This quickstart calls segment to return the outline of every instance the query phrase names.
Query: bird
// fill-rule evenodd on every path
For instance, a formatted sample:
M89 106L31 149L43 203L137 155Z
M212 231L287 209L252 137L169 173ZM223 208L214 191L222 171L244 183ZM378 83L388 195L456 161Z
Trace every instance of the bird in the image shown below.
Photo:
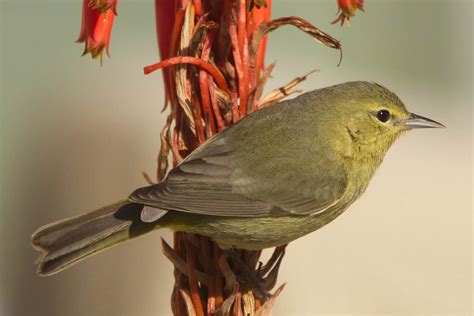
M412 129L445 127L441 123L409 112L397 95L380 84L363 81L354 81L314 90L256 111L204 142L168 173L160 183L137 189L125 199L97 210L40 227L32 236L32 246L41 252L37 261L39 275L46 276L55 274L90 256L119 243L158 229L169 228L175 231L198 234L209 237L223 249L238 249L257 250L283 245L319 229L335 219L363 194L389 148L399 136Z

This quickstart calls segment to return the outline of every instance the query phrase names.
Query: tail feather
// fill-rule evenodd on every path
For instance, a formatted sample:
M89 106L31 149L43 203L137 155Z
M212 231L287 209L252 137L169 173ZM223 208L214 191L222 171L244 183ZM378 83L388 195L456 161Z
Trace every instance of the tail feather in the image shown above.
M143 205L124 201L116 203L86 214L56 222L39 228L32 236L32 243L35 248L42 252L37 261L38 267L38 275L45 276L55 274L86 258L91 255L131 238L141 235L154 229L158 225L155 223L145 223L140 220L140 215Z

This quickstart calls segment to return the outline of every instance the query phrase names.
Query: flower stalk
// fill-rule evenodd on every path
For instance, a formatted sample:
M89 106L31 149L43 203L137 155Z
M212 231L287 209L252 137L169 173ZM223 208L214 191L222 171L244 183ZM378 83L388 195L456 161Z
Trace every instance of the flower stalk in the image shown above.
M168 157L170 153L175 166L207 139L243 118L250 113L278 102L289 95L301 91L293 89L308 75L295 78L286 85L263 95L264 87L275 65L265 66L265 53L268 33L286 25L293 25L327 47L341 50L340 42L304 19L294 16L270 19L272 0L155 0L156 27L160 61L143 68L146 75L161 68L165 87L165 108L169 105L169 114L160 135L161 142L155 179L143 172L145 179L149 184L156 184L164 178L168 168ZM171 301L172 312L176 315L269 315L277 297L285 285L280 286L273 294L268 294L276 286L279 268L285 253L286 245L275 248L273 254L266 264L260 263L261 251L234 250L231 255L207 237L179 232L174 232L172 247L162 240L163 253L174 265L175 283ZM102 64L103 51L108 52L111 32L118 4L118 0L83 0L83 11L81 31L77 42L85 42L85 54L90 53L93 58L99 58ZM349 20L357 9L363 10L363 0L338 0L340 14L334 22Z
M263 87L273 67L264 68L266 34L284 25L294 25L328 47L340 49L340 43L302 18L292 17L270 20L271 1L266 1L264 5L255 5L250 8L246 0L220 1L175 1L174 18L164 17L162 12L156 15L161 61L144 68L145 75L163 68L167 97L171 110L170 118L175 124L172 134L169 122L162 131L161 162L171 149L174 163L178 163L208 138L237 122L249 113L277 102L289 94L296 92L291 89L307 77L298 77L285 86L262 98ZM278 270L283 258L285 247L277 247L267 265L258 264L261 251L236 250L236 257L230 257L213 242L206 237L179 232L174 234L174 246L170 247L164 242L163 252L175 265L175 285L172 297L173 312L178 315L240 315L244 313L267 315L282 287L270 296L265 295L277 284ZM161 181L168 165L159 162L157 182ZM168 14L172 7L168 3L164 10ZM156 0L156 8L164 1ZM164 25L172 21L174 26Z

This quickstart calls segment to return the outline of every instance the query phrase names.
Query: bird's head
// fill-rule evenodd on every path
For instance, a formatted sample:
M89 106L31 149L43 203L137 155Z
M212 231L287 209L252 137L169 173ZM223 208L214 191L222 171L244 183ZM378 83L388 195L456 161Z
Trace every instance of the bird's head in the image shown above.
M444 127L442 124L427 118L412 113L408 111L400 99L392 92L378 83L360 82L350 82L328 88L330 90L326 95L327 104L332 104L331 119L339 133L346 133L346 139L350 139L353 145L352 150L359 151L363 154L375 155L379 154L383 155L390 146L403 132L414 129L425 128L435 128Z

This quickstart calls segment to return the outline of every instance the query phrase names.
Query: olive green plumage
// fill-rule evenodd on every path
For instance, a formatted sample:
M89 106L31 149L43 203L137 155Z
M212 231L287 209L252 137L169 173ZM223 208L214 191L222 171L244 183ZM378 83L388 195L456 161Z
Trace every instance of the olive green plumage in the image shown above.
M364 192L371 178L391 144L406 130L424 127L441 127L442 125L431 120L409 113L396 95L380 85L366 82L350 82L306 93L292 100L282 102L253 113L201 145L178 166L171 171L162 183L137 190L125 201L79 217L62 221L39 229L33 236L33 245L43 252L38 261L40 275L54 274L92 254L118 243L152 230L165 227L180 231L195 233L211 237L223 248L232 247L248 249L261 249L284 244L322 227L339 215Z

